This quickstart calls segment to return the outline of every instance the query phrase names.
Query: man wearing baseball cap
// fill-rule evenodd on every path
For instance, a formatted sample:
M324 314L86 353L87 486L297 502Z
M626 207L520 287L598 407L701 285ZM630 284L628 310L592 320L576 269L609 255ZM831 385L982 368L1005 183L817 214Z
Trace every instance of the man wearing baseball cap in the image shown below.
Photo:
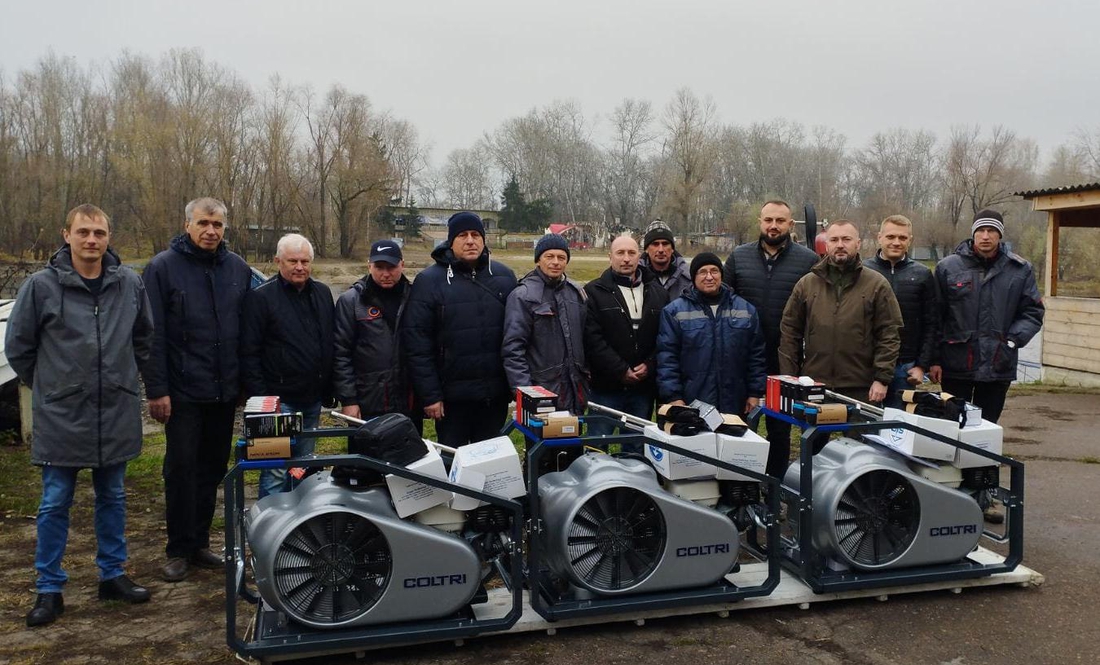
M643 238L641 264L653 272L662 286L667 290L670 300L674 300L688 291L692 286L688 261L676 251L674 236L669 226L659 219L649 225Z
M336 304L335 316L334 389L344 414L365 419L391 412L405 414L422 432L423 416L420 406L416 404L400 351L401 325L412 284L403 273L404 265L401 247L393 240L381 240L371 244L369 272L341 295Z
M933 381L940 383L943 390L981 407L983 420L997 422L1003 409L1009 386L1016 377L1019 348L1027 344L1041 328L1045 312L1031 263L1004 247L1003 238L1005 229L1002 214L985 208L974 216L971 238L960 243L953 254L941 260L934 271L940 293L941 333L937 360L933 362L929 373ZM1003 522L1004 514L995 508L980 487L967 487L969 475L964 474L964 488L974 491L982 505L986 519L994 523Z
M941 383L943 389L981 407L984 419L997 423L1002 410L1009 385L1016 377L1018 349L1028 343L1042 326L1044 310L1031 263L1009 250L1003 245L1004 221L1000 212L986 209L975 214L971 238L960 243L953 254L941 260L936 267L935 275L941 297L942 329L938 361L929 368L932 380Z

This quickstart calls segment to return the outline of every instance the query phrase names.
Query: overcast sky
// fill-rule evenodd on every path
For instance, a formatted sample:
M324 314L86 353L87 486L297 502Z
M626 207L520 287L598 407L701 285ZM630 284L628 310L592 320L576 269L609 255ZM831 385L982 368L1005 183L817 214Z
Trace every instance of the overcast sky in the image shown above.
M712 96L723 122L743 124L780 117L833 127L858 147L876 131L898 126L931 129L942 137L956 123L1003 124L1038 142L1045 152L1071 139L1075 129L1100 127L1100 4L1094 0L1042 2L941 0L653 1L430 1L207 1L113 0L106 2L31 0L0 0L0 65L7 76L32 65L50 50L86 63L107 63L125 49L158 57L173 47L200 47L207 58L231 68L258 89L276 72L293 84L309 83L322 92L334 82L367 96L379 107L411 121L433 146L433 162L440 164L451 149L466 147L502 121L558 99L576 99L590 121L606 115L625 97L648 99L661 110L677 88L687 86L701 97Z

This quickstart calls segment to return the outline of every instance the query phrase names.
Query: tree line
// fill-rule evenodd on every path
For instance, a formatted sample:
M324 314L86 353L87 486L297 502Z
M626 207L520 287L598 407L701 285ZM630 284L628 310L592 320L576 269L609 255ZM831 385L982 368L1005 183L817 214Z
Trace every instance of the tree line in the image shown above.
M41 258L57 246L57 229L68 208L91 201L111 213L117 242L152 252L162 250L181 225L183 204L198 195L213 195L227 202L236 248L251 248L252 258L268 259L275 238L294 228L312 238L320 256L352 256L372 238L391 233L395 207L505 208L507 225L522 229L548 221L593 223L600 232L640 228L661 217L678 233L732 233L739 242L754 236L756 206L768 197L782 196L796 205L811 201L824 218L848 217L869 226L889 214L906 214L916 222L919 240L946 251L968 233L970 215L985 206L1005 209L1009 233L1022 253L1034 258L1042 252L1042 232L1013 193L1026 188L1100 180L1100 130L1081 129L1041 166L1039 145L1006 127L955 126L945 137L923 129L885 128L857 147L833 129L780 119L744 124L721 122L715 103L684 88L660 109L647 100L625 99L607 115L586 116L577 101L557 101L501 123L469 147L454 150L434 166L430 148L411 123L376 109L367 96L335 85L323 95L275 76L256 90L225 65L210 61L198 50L172 50L158 58L125 52L107 64L82 66L72 59L48 54L30 68L0 80L0 253Z

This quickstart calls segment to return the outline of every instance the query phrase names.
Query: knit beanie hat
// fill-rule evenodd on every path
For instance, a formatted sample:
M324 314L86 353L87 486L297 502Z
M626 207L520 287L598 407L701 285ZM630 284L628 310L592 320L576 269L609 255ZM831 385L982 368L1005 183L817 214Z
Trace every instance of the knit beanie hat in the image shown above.
M673 234L670 228L664 222L657 220L649 225L643 239L642 249L643 251L651 244L657 240L665 240L669 242L675 252L675 243Z
M984 227L991 227L997 230L1002 237L1004 236L1004 224L1002 215L997 211L990 209L984 209L975 214L971 232L973 236L978 229Z
M694 257L690 264L690 274L693 284L697 273L701 268L707 265L715 265L721 272L723 267L722 262L718 256L709 252L704 252Z
M562 236L558 234L546 234L539 239L535 246L534 258L537 263L542 253L550 249L563 250L566 254L568 262L571 257L568 241Z
M475 213L467 211L462 211L451 216L448 220L448 230L447 245L452 244L456 236L463 232L472 230L478 232L484 240L485 234L485 228L482 219Z

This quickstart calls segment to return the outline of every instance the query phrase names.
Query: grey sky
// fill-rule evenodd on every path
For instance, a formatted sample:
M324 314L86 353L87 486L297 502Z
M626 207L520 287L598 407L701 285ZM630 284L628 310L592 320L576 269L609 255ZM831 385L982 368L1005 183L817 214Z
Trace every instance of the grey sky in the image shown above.
M52 49L56 54L105 63L125 49L158 57L172 47L200 47L208 59L229 67L259 89L276 72L291 84L309 83L322 92L334 81L368 96L376 106L411 121L433 146L433 163L440 164L451 149L468 146L504 120L557 99L577 99L590 121L607 114L625 97L648 99L660 110L680 86L715 100L722 122L742 124L779 117L833 127L858 147L875 131L897 126L931 129L941 136L955 123L1003 124L1038 141L1045 152L1070 139L1077 128L1100 126L1100 42L1093 33L1100 22L1100 2L1081 0L1060 2L872 1L589 1L557 0L541 3L476 0L380 2L266 0L262 2L125 0L104 2L0 1L0 65L8 78Z

